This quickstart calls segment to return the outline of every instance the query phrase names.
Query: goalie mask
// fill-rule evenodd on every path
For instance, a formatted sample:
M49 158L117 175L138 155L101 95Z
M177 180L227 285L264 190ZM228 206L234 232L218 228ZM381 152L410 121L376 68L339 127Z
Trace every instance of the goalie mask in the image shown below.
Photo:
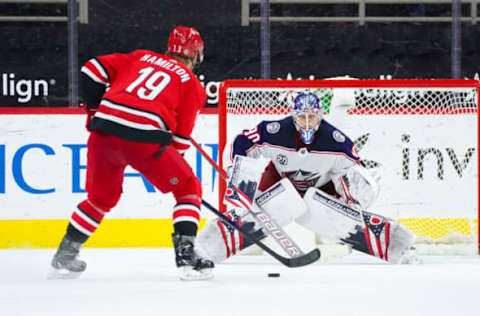
M312 143L314 134L318 129L321 121L322 115L322 109L319 98L314 93L308 92L302 92L297 95L293 101L293 105L290 111L293 117L296 128L299 132L303 143L308 145Z
M171 31L168 41L168 51L166 52L184 56L188 58L193 58L198 55L198 61L200 64L203 60L204 54L203 56L204 43L202 39L198 30L192 27L181 26L177 26Z

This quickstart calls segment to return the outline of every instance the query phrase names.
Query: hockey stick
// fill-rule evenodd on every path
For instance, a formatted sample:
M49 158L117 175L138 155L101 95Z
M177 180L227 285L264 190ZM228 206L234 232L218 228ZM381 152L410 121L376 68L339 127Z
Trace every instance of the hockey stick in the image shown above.
M284 237L283 240L288 240L289 244L294 246L289 248L284 242L280 241L277 234L273 234L271 235L288 254L293 248L296 256L293 258L286 258L279 255L262 243L256 238L250 235L235 223L230 221L228 218L205 201L201 201L206 207L233 227L238 230L248 239L256 244L261 248L284 264L290 267L294 267L301 266L312 263L320 258L320 250L315 249L306 254L292 241L287 234L280 229L280 226L275 224L274 226L277 231L281 231ZM193 138L191 142L215 169L225 181L229 181L227 176L199 145ZM263 217L273 224L274 222L266 213L262 213ZM237 193L242 194L240 190L235 186L233 186ZM263 224L264 220L260 220L254 212L252 212L257 219ZM264 226L267 230L271 230L266 227Z
M306 254L299 256L291 258L281 256L256 238L252 236L240 226L233 222L227 217L216 209L209 203L202 199L202 204L208 208L212 212L216 215L221 218L224 223L238 230L245 238L254 243L277 260L286 266L292 268L297 267L301 267L312 263L316 261L320 258L320 251L317 249L315 249Z

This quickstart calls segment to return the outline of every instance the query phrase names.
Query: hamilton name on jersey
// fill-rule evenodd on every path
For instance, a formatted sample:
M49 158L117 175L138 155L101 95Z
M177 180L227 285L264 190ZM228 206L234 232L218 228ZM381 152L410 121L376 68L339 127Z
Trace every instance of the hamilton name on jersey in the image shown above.
M153 56L150 54L145 54L140 58L140 62L141 61L153 64L157 66L159 66L171 71L174 72L180 76L180 78L181 82L185 82L191 79L190 74L189 76L188 72L183 69L184 66L177 64L173 64L178 62L172 58L170 61L165 60L158 56Z
M238 154L253 157L263 156L271 160L279 173L283 176L288 177L299 191L304 191L313 186L319 187L326 183L335 175L341 175L350 167L361 160L356 153L353 142L340 131L323 119L313 141L309 147L300 147L292 116L276 121L262 121L255 129L245 131L235 139L232 148L232 157Z

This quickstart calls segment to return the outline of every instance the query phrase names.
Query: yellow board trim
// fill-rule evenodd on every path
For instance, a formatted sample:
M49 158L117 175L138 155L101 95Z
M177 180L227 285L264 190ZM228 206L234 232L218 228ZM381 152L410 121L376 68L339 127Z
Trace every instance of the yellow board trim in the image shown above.
M173 231L172 219L105 219L85 245L85 247L100 248L137 247L172 247L171 235ZM69 222L68 220L0 220L0 248L56 248L64 235L67 226ZM206 219L200 219L200 229L205 223Z
M144 247L172 247L171 236L173 229L172 219L105 219L84 247L101 248ZM11 248L56 248L64 234L69 221L65 220L0 220L0 249ZM422 240L440 241L444 239L448 240L452 235L455 239L461 236L469 237L473 242L477 242L478 220L466 218L450 218L446 219L432 218L405 218L398 220L407 226ZM205 225L206 219L200 219L200 229Z

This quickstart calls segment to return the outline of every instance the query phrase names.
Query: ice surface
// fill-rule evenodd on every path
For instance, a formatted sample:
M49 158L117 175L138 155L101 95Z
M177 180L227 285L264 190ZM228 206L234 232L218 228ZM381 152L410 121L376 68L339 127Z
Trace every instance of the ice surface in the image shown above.
M435 316L444 315L478 315L478 294L480 287L480 257L424 257L425 265L389 265L367 256L352 256L328 262L295 269L284 267L269 257L244 256L232 259L227 263L216 266L214 280L187 282L177 279L172 249L82 249L82 258L88 262L87 271L77 280L47 280L50 259L55 250L0 250L0 316L76 315L89 316L123 316L164 315L169 316L224 315L261 316L290 315L299 316L303 313L310 315L369 315ZM268 278L267 273L281 273L280 278Z

